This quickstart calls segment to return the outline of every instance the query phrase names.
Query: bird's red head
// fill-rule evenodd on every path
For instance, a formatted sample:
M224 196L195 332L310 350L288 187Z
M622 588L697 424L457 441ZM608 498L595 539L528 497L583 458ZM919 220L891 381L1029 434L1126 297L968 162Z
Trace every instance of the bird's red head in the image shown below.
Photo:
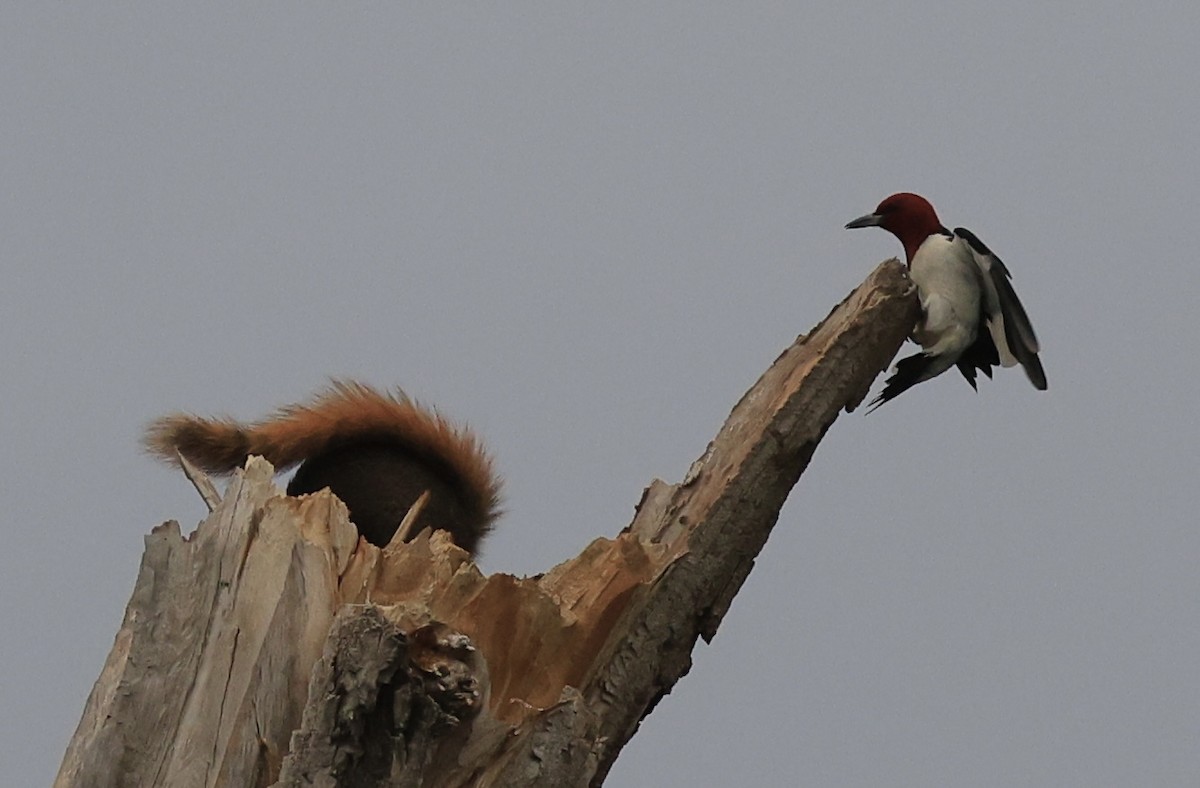
M873 213L854 220L846 225L847 229L877 226L889 231L899 239L904 246L909 264L922 243L931 235L942 231L942 226L932 205L924 198L917 194L904 192L891 195L883 200Z

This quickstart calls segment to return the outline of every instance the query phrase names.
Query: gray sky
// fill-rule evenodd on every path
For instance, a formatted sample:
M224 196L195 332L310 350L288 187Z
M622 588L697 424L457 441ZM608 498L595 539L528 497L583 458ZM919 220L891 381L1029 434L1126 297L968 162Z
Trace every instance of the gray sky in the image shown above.
M652 477L679 480L743 392L796 334L808 329L899 244L883 231L841 229L894 190L929 196L946 224L972 227L1007 263L1042 340L1050 390L1040 394L1014 369L972 391L948 373L870 415L844 415L825 439L713 644L696 648L694 669L645 722L612 771L611 786L723 785L918 786L1196 785L1200 780L1200 530L1197 526L1196 305L1200 284L1190 232L1200 190L1199 5L1105 1L969 4L673 4L456 12L447 5L243 4L9 4L0 27L0 370L0 464L6 547L0 562L1 785L49 783L122 618L148 530L165 518L195 525L203 506L187 481L138 453L145 421L174 408L251 417L314 392L330 374L401 386L483 433L507 478L507 516L485 548L484 570L537 573L620 529Z

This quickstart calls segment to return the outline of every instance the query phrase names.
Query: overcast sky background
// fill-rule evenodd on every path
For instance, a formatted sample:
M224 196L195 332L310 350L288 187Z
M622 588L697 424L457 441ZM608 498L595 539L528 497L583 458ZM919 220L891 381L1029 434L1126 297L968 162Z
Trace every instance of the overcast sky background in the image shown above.
M1003 370L977 393L948 373L873 413L844 415L828 433L716 638L619 757L609 785L1066 786L1200 784L1200 578L1196 214L1200 196L1200 4L1090 2L762 4L504 4L504 11L447 4L7 4L0 19L0 475L6 548L0 558L1 785L49 784L122 619L148 530L175 517L190 531L205 511L187 480L138 453L142 425L173 408L256 418L340 375L405 389L483 434L507 480L507 514L480 559L485 571L536 573L621 530L650 479L679 480L741 395L781 350L901 246L884 231L841 229L895 190L928 195L947 225L972 227L1007 263L1041 338L1050 391L1037 393L1018 370Z

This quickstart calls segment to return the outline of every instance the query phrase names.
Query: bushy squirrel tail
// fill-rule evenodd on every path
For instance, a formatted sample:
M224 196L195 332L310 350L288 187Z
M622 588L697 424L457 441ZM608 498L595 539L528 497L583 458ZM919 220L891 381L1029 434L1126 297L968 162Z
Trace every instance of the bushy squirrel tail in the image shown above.
M424 408L401 391L389 395L359 382L334 380L328 389L309 402L285 406L261 421L245 424L226 418L208 419L180 412L152 421L142 441L151 454L175 464L180 454L208 473L225 474L241 466L249 455L261 455L280 470L302 463L287 491L295 496L329 486L347 505L360 532L375 544L386 544L413 503L425 492L431 494L422 510L422 522L449 531L457 544L472 553L499 514L501 483L481 442L468 429L455 427L434 410Z

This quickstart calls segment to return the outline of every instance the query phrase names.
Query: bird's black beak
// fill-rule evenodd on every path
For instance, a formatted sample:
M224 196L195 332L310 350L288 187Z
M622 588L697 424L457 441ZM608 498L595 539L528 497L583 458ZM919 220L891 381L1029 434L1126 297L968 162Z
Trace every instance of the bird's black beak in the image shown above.
M853 220L845 225L845 229L856 229L868 227L879 226L883 217L878 214L869 214Z

